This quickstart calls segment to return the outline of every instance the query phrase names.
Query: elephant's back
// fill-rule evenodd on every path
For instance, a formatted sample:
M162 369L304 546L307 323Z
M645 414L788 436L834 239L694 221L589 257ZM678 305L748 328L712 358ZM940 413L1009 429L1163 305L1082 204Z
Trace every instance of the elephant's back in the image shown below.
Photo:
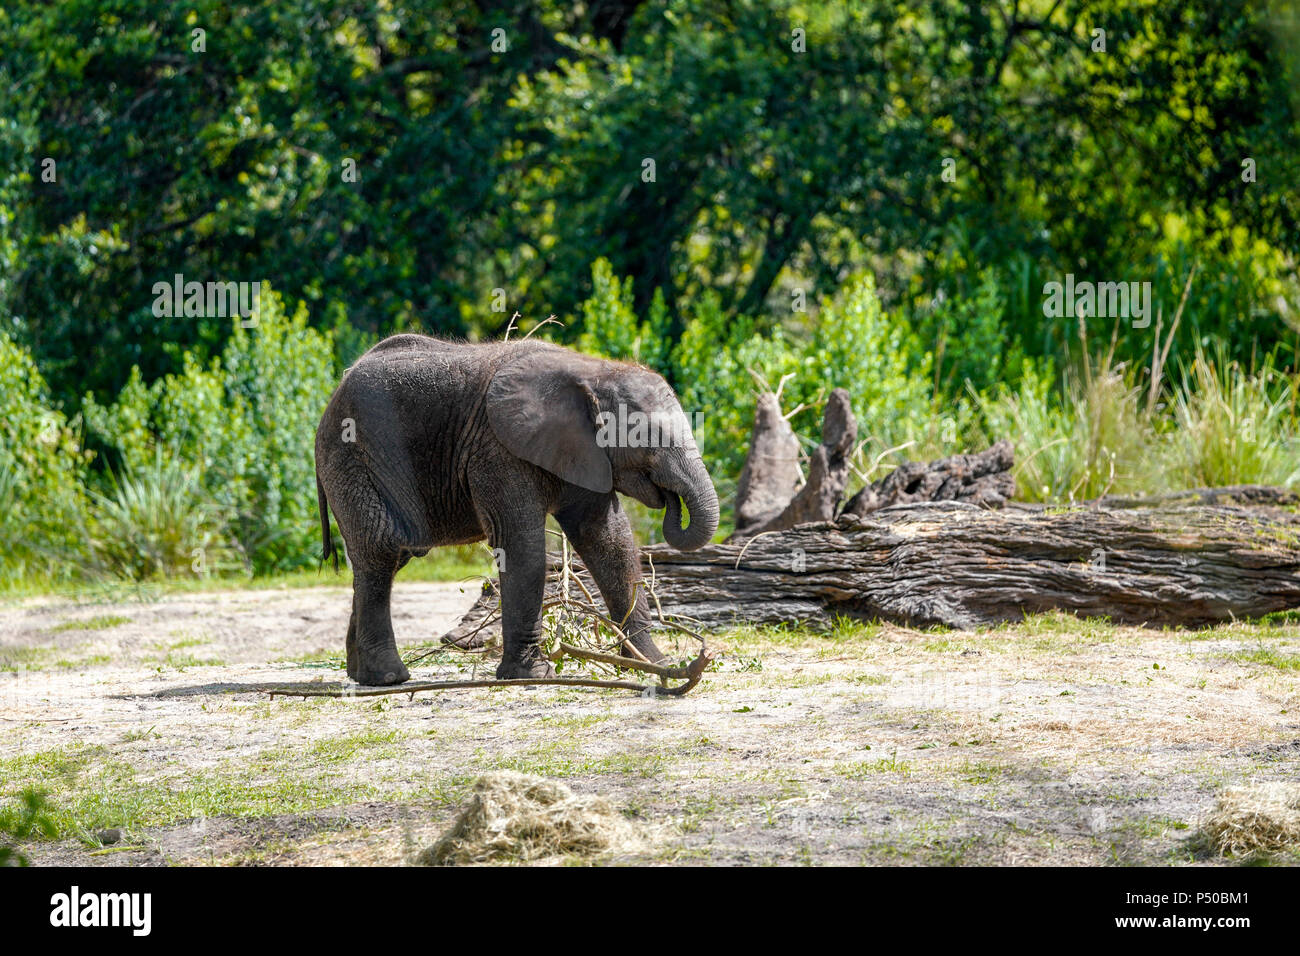
M445 339L414 333L402 333L385 338L363 354L349 370L345 378L357 377L367 379L377 376L390 379L413 375L427 386L426 376L457 380L462 384L476 383L483 387L498 368L524 353L545 351L563 354L569 350L551 343L535 340L497 341L477 343Z
M450 388L471 386L478 383L477 367L483 364L482 357L475 358L476 346L470 343L450 341L424 335L404 333L386 338L367 351L349 368L340 384L340 390L424 391L432 387L440 391Z
M358 359L353 368L365 365L388 364L405 358L416 361L439 358L448 361L467 361L476 346L470 343L447 340L415 333L402 333L387 337L373 346Z

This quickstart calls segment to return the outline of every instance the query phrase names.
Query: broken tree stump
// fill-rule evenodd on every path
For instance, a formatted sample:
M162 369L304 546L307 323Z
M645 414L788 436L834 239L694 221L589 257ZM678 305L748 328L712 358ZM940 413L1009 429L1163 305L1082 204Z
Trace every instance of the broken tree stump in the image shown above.
M823 414L822 441L810 456L808 480L802 481L799 465L799 441L781 411L777 394L762 393L757 403L749 453L737 485L734 531L728 540L734 541L807 523L834 520L850 475L850 460L857 437L857 426L846 389L838 388L832 391ZM844 514L865 514L891 505L927 501L963 501L986 508L1002 508L1015 493L1014 452L1011 443L1003 439L981 453L956 455L930 462L908 462L856 493L843 508Z
M804 478L799 466L800 443L780 408L778 395L765 391L758 397L749 451L737 484L735 511L735 532L762 525L778 516L799 490Z
M823 440L811 456L808 480L790 493L791 473L786 465L790 448L786 433L793 442L793 475L798 476L797 456L798 443L776 404L777 397L768 393L761 397L756 417L753 439L737 495L737 521L733 539L786 529L802 523L831 520L835 515L849 477L849 459L857 439L856 421L852 413L847 391L839 387L831 393L823 414Z
M1184 505L1113 509L1090 507L990 510L959 502L895 505L864 516L851 515L684 553L660 544L643 550L644 573L655 576L655 591L664 612L716 627L735 623L828 622L839 615L919 626L944 625L962 630L1022 619L1024 615L1056 610L1128 624L1195 627L1300 607L1300 515L1294 508Z

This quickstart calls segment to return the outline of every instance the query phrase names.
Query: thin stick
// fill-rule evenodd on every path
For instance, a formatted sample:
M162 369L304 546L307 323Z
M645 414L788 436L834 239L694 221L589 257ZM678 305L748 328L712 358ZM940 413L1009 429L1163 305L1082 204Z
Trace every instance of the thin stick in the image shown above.
M357 688L343 687L299 688L283 687L262 689L273 699L278 696L348 698L411 694L428 690L437 690L519 686L572 686L631 690L640 693L652 692L656 695L682 696L696 685L712 660L711 654L703 653L684 669L679 669L687 682L676 687L638 684L634 682L571 678L487 679L480 680L424 682L402 686Z
M391 687L369 688L337 688L301 689L284 687L263 689L273 699L277 696L348 698L408 694L413 695L420 691L491 687L564 685L645 691L646 686L627 681L608 681L580 678L538 678L534 679L492 679L425 682Z
M539 329L548 324L555 324L564 328L564 324L558 320L553 313L544 320L540 322L524 335L524 339L528 338Z

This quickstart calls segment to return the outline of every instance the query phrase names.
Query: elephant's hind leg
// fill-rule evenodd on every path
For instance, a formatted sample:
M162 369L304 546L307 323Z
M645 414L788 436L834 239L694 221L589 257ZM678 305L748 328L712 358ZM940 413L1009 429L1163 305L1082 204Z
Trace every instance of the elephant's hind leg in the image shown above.
M347 671L349 676L361 684L372 685L393 685L409 680L410 673L399 657L392 626L390 603L393 577L398 567L398 556L394 555L391 562L368 561L354 567L354 588L353 609L347 637Z
M350 460L347 468L337 470L326 481L326 491L346 543L348 559L353 571L353 604L346 642L348 675L360 683L371 685L393 685L409 679L409 672L398 656L390 615L390 601L394 575L408 558L413 544L419 540L416 522L410 518L409 495L389 494L372 473Z

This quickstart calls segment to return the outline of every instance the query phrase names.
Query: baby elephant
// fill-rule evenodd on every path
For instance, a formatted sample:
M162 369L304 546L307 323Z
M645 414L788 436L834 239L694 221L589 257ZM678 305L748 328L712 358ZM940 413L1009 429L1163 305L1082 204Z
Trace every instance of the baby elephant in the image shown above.
M604 360L538 341L471 344L403 333L379 342L346 373L327 406L315 436L315 460L325 558L334 553L327 508L334 511L354 574L353 607L346 640L348 675L362 684L391 685L410 678L397 650L390 618L390 598L394 574L410 559L435 547L487 540L498 556L502 595L503 658L496 672L499 678L551 677L553 668L540 649L541 611L546 572L545 521L552 513L595 579L612 619L623 622L631 644L651 662L663 659L650 636L651 623L634 538L616 491L664 512L663 537L678 550L696 550L712 538L718 523L719 501L673 389L657 373L633 364ZM682 502L689 513L689 527L682 527Z

